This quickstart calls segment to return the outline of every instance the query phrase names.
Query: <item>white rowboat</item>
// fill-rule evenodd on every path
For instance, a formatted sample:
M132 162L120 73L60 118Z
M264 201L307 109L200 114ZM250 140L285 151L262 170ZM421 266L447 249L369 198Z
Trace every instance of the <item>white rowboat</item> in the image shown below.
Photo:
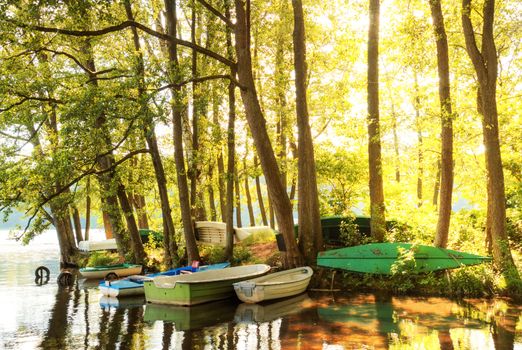
M256 303L261 301L281 298L293 296L304 292L307 288L314 271L309 267L301 267L293 269L278 272L257 278L234 283L234 288L237 295L240 300L246 303Z

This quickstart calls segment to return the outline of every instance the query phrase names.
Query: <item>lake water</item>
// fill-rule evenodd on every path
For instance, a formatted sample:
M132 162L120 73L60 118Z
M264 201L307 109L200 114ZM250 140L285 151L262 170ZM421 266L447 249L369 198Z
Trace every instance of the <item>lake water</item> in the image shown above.
M242 304L235 300L227 300L188 308L146 304L143 298L117 299L103 299L96 287L98 282L79 280L72 287L60 288L56 282L59 271L57 244L53 231L44 233L28 246L21 246L18 242L7 239L7 232L0 230L0 349L267 349L522 349L521 307L502 300L469 299L456 301L442 298L389 297L371 294L308 293L293 298L257 305ZM49 283L40 286L35 283L34 269L42 265L47 266L52 274Z

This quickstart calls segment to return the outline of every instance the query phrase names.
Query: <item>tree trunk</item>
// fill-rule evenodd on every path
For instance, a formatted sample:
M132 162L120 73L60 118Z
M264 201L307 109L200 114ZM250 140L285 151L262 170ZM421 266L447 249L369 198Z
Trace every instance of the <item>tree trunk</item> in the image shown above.
M120 186L120 181L117 177L115 169L111 169L115 161L112 152L108 153L98 158L97 163L100 170L106 171L97 177L100 184L102 197L102 201L105 205L104 209L107 213L112 231L118 247L118 252L121 259L125 259L125 254L129 248L125 236L125 229L123 225L117 194ZM112 144L109 131L107 128L107 122L105 114L102 111L96 120L94 126L102 136L100 137L101 145L100 153L110 149ZM86 74L90 83L97 88L99 83L93 72L96 72L96 66L94 62L94 57L89 39L86 39L83 46L83 51L86 56L85 65L89 70ZM139 256L135 255L136 259Z
M134 256L134 262L139 264L143 263L146 256L144 250L140 235L138 229L133 213L132 207L129 200L124 187L120 182L117 193L118 199L125 218L129 235L131 246Z
M123 259L128 248L125 238L125 230L122 224L121 212L118 203L118 198L123 206L131 210L127 195L123 196L125 189L115 170L111 168L115 162L112 151L98 158L98 168L101 170L109 170L98 176L101 186L102 192L105 197L106 209L113 232L115 238L117 243L119 255ZM132 245L134 256L137 261L141 261L144 255L143 248L141 241L135 243L135 237L139 235L132 211L124 213L127 223ZM90 83L98 89L98 81L95 74L96 68L92 46L88 38L84 43L83 50L86 56L85 66L90 70L86 73ZM97 118L94 126L101 134L102 152L111 148L112 143L110 137L110 133L107 127L105 114L102 112ZM125 211L127 209L121 208Z
M227 134L227 167L226 208L226 229L227 227L226 233L225 256L229 262L232 260L233 251L234 235L233 215L234 213L234 180L236 171L235 162L235 122L236 118L235 101L235 84L230 80L228 87L228 104L229 106ZM227 55L229 59L233 59L232 35L231 31L227 26L226 32ZM228 0L225 0L225 10L226 16L230 21L230 4ZM230 73L233 78L236 74L235 69L233 67Z
M221 219L224 223L226 220L226 194L225 173L223 155L221 144L222 139L221 134L221 129L219 121L219 102L216 91L214 88L213 105L213 119L214 127L219 130L218 134L219 136L215 142L219 145L218 150L217 162L218 172L218 185L220 208L221 215Z
M273 205L269 195L268 200L269 218L269 224L272 229L275 230L276 226L275 219L275 215Z
M292 208L289 198L281 180L281 176L273 149L266 128L266 122L259 103L252 74L252 63L251 59L248 20L242 0L236 0L236 22L235 26L238 81L241 87L240 91L244 104L246 117L260 161L267 184L269 195L272 201L280 230L283 236L286 247L286 266L291 267L302 265L302 258L297 246L294 236Z
M191 183L190 200L193 211L193 217L198 221L206 221L206 214L201 189L201 168L200 141L200 115L202 115L202 109L200 105L201 93L200 93L198 84L194 81L192 84L192 145L191 156L189 160L190 167L189 170L190 181ZM196 7L192 5L191 32L191 42L196 45ZM197 52L193 49L191 63L192 77L196 78L198 74L197 59Z
M448 46L440 0L431 0L430 5L437 48L437 58L439 82L439 96L441 112L441 178L439 212L436 235L434 242L435 246L444 248L447 246L451 213L453 178L453 138L452 121L453 117L451 101L450 88Z
M378 58L380 0L370 0L369 5L369 14L368 57L368 134L369 140L368 144L369 160L369 177L371 224L371 233L375 241L380 242L384 241L385 229L385 210L382 171L380 131L379 114L379 81Z
M50 204L50 207L53 224L56 230L57 234L58 241L60 249L60 265L64 266L75 265L75 260L76 248L70 238L65 217L68 217L68 213L63 212L63 210L59 208L54 204Z
M188 262L200 260L199 253L195 237L190 207L190 202L183 149L182 103L181 90L178 86L171 89L173 101L172 105L173 125L174 151L174 155L177 175L179 200L185 239ZM176 5L174 0L165 0L165 5L167 29L167 34L176 38L177 23L176 10ZM174 83L178 74L177 70L179 66L177 54L177 44L169 40L167 44L169 53L170 65L170 77Z
M395 107L393 101L391 107L392 127L394 144L395 162L395 179L397 183L400 183L401 176L400 175L400 162L399 143L397 131L397 115L395 109Z
M320 218L317 185L313 142L309 120L306 92L306 81L307 77L305 33L303 9L301 0L292 0L294 16L294 30L293 34L294 56L296 96L296 109L298 132L298 225L299 247L307 264L315 265L318 251L322 250L322 234Z
M437 207L438 203L438 199L440 186L441 168L441 163L440 159L438 159L435 165L436 169L436 173L434 185L434 189L432 202L435 207Z
M261 186L260 179L259 175L257 175L258 162L256 156L254 156L254 166L256 170L255 182L256 186L256 191L258 199L258 203L260 210L261 215L263 224L264 226L268 226L268 222L265 208L264 203Z
M423 164L423 142L422 127L420 113L420 95L418 81L418 74L416 70L414 73L414 86L415 94L414 101L415 117L415 121L417 132L418 141L417 150L418 157L417 188L417 206L421 208L423 201L423 175L424 171Z
M247 201L247 207L248 209L250 226L254 226L256 225L255 221L254 212L252 204L252 200L250 192L249 181L249 177L247 165L247 161L248 147L243 160L244 172L244 183L245 193Z
M105 234L106 239L110 239L113 238L113 231L108 212L106 209L102 208L102 215L104 228ZM102 199L102 207L104 206L104 202Z
M83 241L80 215L78 209L74 206L73 205L72 210L72 211L74 226L75 235L76 239L76 243L79 244L80 241Z
M211 161L209 165L208 178L209 179L208 188L209 201L210 211L211 221L216 221L217 219L217 209L215 204L215 200L213 184L213 173L214 163Z
M297 179L295 174L293 174L291 181L290 198L291 203L292 201L292 206L295 199L296 191ZM294 141L290 141L290 146L294 160L299 158L298 157L297 146Z
M236 168L234 179L235 190L235 194L236 214L236 226L240 228L244 225L242 223L241 210L241 204L240 187L239 182L240 184L239 175Z
M481 52L478 48L470 17L471 9L471 0L462 0L462 21L467 51L476 71L479 84L479 103L483 116L483 127L487 176L488 202L487 220L489 221L491 231L493 259L497 268L508 276L507 281L519 280L520 278L511 254L505 224L506 218L504 177L501 158L498 125L498 117L496 95L496 87L498 64L493 32L495 0L485 1L483 9L483 23Z
M91 212L91 207L90 186L90 177L87 178L86 193L86 201L85 220L86 220L85 227L85 232L84 237L87 242L89 239L90 228Z
M148 146L153 166L160 199L163 225L164 247L164 262L166 266L171 267L177 266L179 262L178 249L175 239L175 228L172 216L168 194L167 182L154 128L154 123L148 107L145 103L142 107L145 121L143 126L144 136ZM141 46L136 28L131 27L135 49L138 53L137 66L138 73L140 77L139 82L138 92L141 98L144 98L145 92L145 70L143 56L141 53ZM125 4L128 20L134 20L130 4L130 0L126 0Z
M139 229L149 229L148 216L147 218L146 205L145 198L143 195L139 194L134 194L134 207L135 207L138 220L138 225Z

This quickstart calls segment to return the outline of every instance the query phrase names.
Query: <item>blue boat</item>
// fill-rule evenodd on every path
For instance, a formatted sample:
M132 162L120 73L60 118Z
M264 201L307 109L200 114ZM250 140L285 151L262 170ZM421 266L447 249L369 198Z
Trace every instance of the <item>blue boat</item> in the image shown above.
M155 277L160 276L173 276L188 273L194 273L202 271L221 269L228 267L230 264L227 262L223 263L209 265L199 266L194 265L190 266L181 267L163 272L145 275L138 275L130 276L124 279L113 281L101 281L99 284L99 289L103 295L111 298L128 296L143 295L144 291L143 283L147 280L151 280Z

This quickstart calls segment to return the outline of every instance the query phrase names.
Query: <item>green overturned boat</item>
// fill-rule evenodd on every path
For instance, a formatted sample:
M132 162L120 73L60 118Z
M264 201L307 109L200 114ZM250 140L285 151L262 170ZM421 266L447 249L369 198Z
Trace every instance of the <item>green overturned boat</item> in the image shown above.
M392 274L391 269L393 265L399 260L401 255L412 251L415 259L415 264L411 267L410 271L414 273L419 273L458 268L463 266L480 264L484 262L491 261L491 257L486 257L437 247L407 243L372 243L368 244L325 251L318 254L317 261L318 266L341 269L349 271L366 273L381 274L387 275Z
M154 303L189 306L232 297L235 295L233 283L262 276L270 271L270 266L263 264L256 264L225 268L220 270L211 270L190 274L185 274L174 276L161 276L155 277L150 281L144 281L144 289L147 302Z

